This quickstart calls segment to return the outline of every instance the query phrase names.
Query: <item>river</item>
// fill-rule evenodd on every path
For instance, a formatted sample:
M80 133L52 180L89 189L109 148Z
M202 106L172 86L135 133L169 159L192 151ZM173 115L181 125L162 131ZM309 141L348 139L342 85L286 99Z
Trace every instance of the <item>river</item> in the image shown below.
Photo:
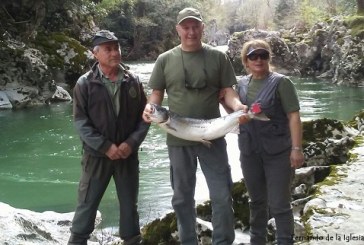
M0 111L0 201L17 208L22 208L40 212L48 210L59 212L69 212L74 211L77 198L76 194L80 172L80 157L81 151L80 142L72 123L72 105L68 103L60 103L47 106L15 111ZM172 193L169 182L169 165L165 140L165 134L158 128L152 125L146 139L143 143L140 150L140 183L139 206L141 221L142 225L173 210L170 203ZM301 105L301 113L303 121L326 117L346 121L351 119L364 106L364 88L354 88L337 86L318 80L292 78L298 91ZM103 227L118 226L118 204L114 184L111 183L99 207L103 217ZM232 169L233 180L237 181L242 178L238 157L238 151L236 142L237 136L232 134L227 135L229 158ZM130 63L131 70L138 73L145 87L154 63ZM207 186L199 169L196 193L196 199L199 204L208 199ZM150 90L146 89L148 95Z

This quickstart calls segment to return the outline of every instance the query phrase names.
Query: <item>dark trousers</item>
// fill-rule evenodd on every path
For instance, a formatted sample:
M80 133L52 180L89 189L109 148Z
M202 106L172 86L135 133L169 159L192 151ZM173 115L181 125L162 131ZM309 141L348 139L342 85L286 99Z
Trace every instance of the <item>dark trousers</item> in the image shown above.
M241 160L243 175L248 191L250 199L250 232L252 245L266 245L268 213L270 212L271 216L275 218L277 230L276 238L279 245L293 244L294 224L293 215L291 205L291 182L294 175L294 171L290 166L289 150L274 156L263 153L253 153L249 155L245 155L241 154Z
M98 157L94 157L84 152L82 160L82 170L78 192L78 203L72 223L71 234L68 245L87 245L87 240L94 229L96 215L100 202L107 187L112 176L115 183L119 204L119 212L120 216L119 223L119 232L121 239L128 239L140 235L139 217L137 209L139 182L139 164L137 156L132 156L125 160L117 160L113 161L106 158Z

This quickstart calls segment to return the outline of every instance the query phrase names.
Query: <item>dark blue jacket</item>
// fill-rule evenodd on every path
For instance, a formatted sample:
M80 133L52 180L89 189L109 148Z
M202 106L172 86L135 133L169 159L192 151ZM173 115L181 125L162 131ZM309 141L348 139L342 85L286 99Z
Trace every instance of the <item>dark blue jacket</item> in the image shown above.
M270 121L264 121L252 120L245 124L240 125L239 144L239 149L244 155L248 155L252 153L258 153L263 151L269 154L274 155L286 150L291 147L291 139L287 115L284 110L277 92L279 82L282 80L283 75L278 73L273 72L270 73L261 89L257 94L253 103L260 103L262 111L270 118ZM244 76L238 83L237 88L242 103L247 104L247 99L248 85L252 75Z

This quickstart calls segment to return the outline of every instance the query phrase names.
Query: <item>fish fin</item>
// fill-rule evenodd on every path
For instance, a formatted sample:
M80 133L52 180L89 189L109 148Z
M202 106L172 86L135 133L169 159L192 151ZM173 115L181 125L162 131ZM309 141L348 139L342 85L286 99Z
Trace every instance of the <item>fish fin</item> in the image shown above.
M168 129L175 131L178 131L176 129L170 126L170 124L166 123L168 124L165 124Z
M201 142L202 144L209 148L211 147L212 143L210 141L202 139Z
M239 125L237 125L228 133L239 134L240 134L240 130Z

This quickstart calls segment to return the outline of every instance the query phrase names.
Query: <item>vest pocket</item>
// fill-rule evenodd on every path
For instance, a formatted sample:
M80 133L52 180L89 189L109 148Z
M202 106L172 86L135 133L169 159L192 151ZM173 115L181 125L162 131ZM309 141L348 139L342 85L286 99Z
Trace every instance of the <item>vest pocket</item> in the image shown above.
M272 155L278 154L286 150L291 147L291 140L288 125L286 126L281 125L277 124L270 124L269 126L262 129L261 132L261 138L262 146L265 152Z
M242 130L240 130L240 134L238 136L238 145L240 152L244 155L250 155L252 151L251 143L252 141L250 134L246 131Z
M282 137L270 138L264 138L266 139L262 140L262 144L264 151L271 155L279 154L280 153L284 151L285 151L291 147L290 137L286 137L285 135L284 137L280 136Z

